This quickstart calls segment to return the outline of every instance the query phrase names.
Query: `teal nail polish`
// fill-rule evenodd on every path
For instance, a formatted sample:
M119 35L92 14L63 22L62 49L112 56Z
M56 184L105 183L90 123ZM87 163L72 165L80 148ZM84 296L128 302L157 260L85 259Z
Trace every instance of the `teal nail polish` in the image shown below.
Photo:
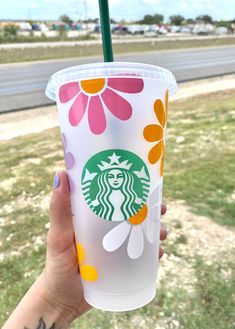
M53 184L53 188L56 189L60 186L60 178L59 174L56 174L54 177Z

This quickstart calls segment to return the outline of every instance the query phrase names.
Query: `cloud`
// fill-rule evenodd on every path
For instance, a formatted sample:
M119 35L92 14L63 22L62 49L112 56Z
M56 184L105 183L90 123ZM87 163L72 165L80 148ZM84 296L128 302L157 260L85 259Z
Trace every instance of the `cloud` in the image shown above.
M110 10L110 16L115 19L135 20L140 19L145 15L158 13L162 14L166 17L179 14L185 17L191 17L193 18L199 15L206 14L210 15L215 19L235 19L234 0L177 0L109 0ZM9 0L5 1L1 0L1 18L14 18L21 19L26 17L29 10L31 10L33 16L39 19L55 19L64 14L70 15L72 19L84 18L85 12L84 0L26 0L22 1L16 0ZM86 0L87 6L87 15L92 18L99 17L98 0Z
M192 8L197 11L204 11L209 14L211 14L207 12L210 10L213 10L216 6L216 5L215 1L211 0L189 0L191 1L185 0L181 0L179 3L179 7L186 10L192 10Z
M41 6L37 3L34 3L34 2L30 4L30 7L33 8L38 8Z
M147 4L152 5L158 5L156 4L162 5L161 2L161 0L142 0L142 3L146 4L149 5Z

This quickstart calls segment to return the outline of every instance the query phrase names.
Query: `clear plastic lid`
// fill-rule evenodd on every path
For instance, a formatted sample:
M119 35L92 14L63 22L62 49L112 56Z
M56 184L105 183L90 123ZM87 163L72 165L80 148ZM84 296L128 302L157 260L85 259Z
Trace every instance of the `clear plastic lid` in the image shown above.
M176 80L173 74L169 71L163 68L156 66L147 64L126 62L107 62L103 63L95 63L76 66L65 69L58 72L52 75L47 85L45 93L47 97L53 100L56 100L56 92L61 85L65 83L70 81L74 81L83 79L100 78L98 77L123 76L123 75L136 77L149 78L158 80L165 81L168 85L169 94L172 95L176 93L178 89Z

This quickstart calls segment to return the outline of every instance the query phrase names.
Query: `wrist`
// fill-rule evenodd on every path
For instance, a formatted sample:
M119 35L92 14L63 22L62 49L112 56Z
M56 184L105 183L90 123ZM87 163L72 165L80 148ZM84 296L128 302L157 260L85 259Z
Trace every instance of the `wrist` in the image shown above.
M74 312L59 303L51 297L46 288L45 281L42 274L28 291L22 299L12 314L3 327L3 329L28 328L42 328L67 329L76 316Z
M53 316L55 319L54 323L55 322L59 323L61 328L61 325L64 325L66 327L73 322L73 320L77 317L75 308L73 309L62 303L51 293L47 287L46 281L44 276L44 272L43 272L38 279L38 286L40 290L41 297L46 306L48 310Z

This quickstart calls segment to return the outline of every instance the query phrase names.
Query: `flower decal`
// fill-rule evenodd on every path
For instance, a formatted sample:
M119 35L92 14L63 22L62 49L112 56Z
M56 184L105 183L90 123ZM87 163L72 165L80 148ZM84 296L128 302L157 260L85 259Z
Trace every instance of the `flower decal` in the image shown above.
M144 246L144 234L147 238L148 242L152 244L155 243L158 237L157 234L160 214L161 200L161 184L156 187L156 189L152 193L147 203L142 208L138 213L133 216L127 221L122 222L113 228L104 236L103 241L103 246L105 250L109 252L113 252L119 249L124 243L128 238L127 251L128 256L132 259L138 259L143 254Z
M64 152L65 165L68 172L70 170L74 167L75 163L75 159L72 153L67 151L67 139L65 134L63 132L62 135L62 141ZM74 192L75 190L75 185L72 179L70 174L68 173L67 172L68 180L69 180L70 192Z
M168 92L167 90L165 97L165 108L163 102L159 99L156 100L154 104L154 111L158 120L158 124L151 124L145 127L144 130L143 134L145 139L149 142L157 142L155 146L151 149L148 155L149 163L154 164L158 162L161 157L160 169L160 173L161 177L163 175L164 165L164 159L165 143L164 139L167 119L168 103Z
M80 270L80 274L83 280L93 282L91 281L96 281L98 278L98 273L95 267L91 265L84 265L85 253L83 248L81 244L79 242L77 245L77 253L79 266Z
M143 89L144 84L142 79L138 78L100 78L96 79L83 80L79 82L70 82L60 87L59 94L60 103L65 103L73 100L72 104L69 111L69 121L72 126L77 126L81 121L86 111L88 112L88 120L91 131L95 134L100 134L106 129L106 119L103 105L105 105L114 116L121 120L128 120L132 114L132 107L129 102L122 97L118 92L127 93L127 94L140 93Z
M75 161L74 157L72 153L67 151L67 141L66 136L63 132L62 135L62 141L64 149L64 154L66 169L69 170L73 168L75 163Z

